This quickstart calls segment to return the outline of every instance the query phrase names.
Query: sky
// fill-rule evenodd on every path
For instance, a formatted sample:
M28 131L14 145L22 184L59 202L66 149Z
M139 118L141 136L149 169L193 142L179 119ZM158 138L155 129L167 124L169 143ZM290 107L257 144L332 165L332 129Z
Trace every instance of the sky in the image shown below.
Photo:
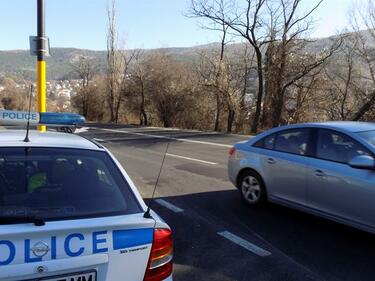
M219 35L214 32L200 29L199 20L186 17L189 6L190 0L117 0L117 23L121 42L128 48L186 47L219 41ZM109 0L46 0L46 32L50 39L51 47L71 47L98 50L106 50L106 31L107 19L106 10ZM0 50L29 49L29 35L36 35L36 0L0 0ZM315 24L311 37L324 37L335 34L347 26L347 13L354 0L325 0L314 15ZM302 11L308 8L311 3L317 1L307 0L302 0ZM355 0L359 5L367 0Z

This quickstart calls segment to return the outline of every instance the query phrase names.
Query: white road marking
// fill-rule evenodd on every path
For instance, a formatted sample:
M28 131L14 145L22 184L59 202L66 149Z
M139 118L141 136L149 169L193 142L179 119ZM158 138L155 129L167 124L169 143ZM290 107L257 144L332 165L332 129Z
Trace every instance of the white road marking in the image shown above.
M187 139L176 138L172 138L170 139L175 139L175 140L184 142L200 144L210 145L223 147L228 148L232 148L233 146L234 145L230 145L217 143L202 141L193 140Z
M176 128L163 128L163 130L172 131L177 131L181 129ZM150 126L148 127L144 127L141 129L155 129L160 130L160 127L156 127Z
M105 140L103 139L97 138L93 138L93 140L100 142L105 142Z
M261 248L256 245L249 242L235 235L228 231L224 231L222 232L218 232L217 234L229 240L238 245L255 254L262 257L269 256L272 254L268 251Z
M83 127L81 128L77 128L74 133L79 133L88 132L89 130L89 128L87 127Z
M103 128L99 128L93 127L93 129L102 130L106 131L113 132L128 134L143 136L145 136L155 138L166 139L175 140L183 142L192 143L209 145L223 147L230 148L234 145L229 145L225 144L217 143L202 141L194 140L190 139L178 138L171 137L158 135L154 135L142 133L133 132L124 130L107 129Z
M162 206L171 210L176 213L180 213L184 211L184 210L166 201L162 199L155 199L155 202Z
M202 160L194 158L187 157L173 154L168 153L165 155L172 157L179 158L187 160L194 161L206 164L213 165L218 165L218 163Z

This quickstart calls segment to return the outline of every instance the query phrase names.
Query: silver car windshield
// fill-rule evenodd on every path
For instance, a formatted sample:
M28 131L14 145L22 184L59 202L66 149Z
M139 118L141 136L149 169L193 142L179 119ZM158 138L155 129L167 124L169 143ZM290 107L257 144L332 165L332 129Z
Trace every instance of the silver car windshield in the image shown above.
M371 131L360 132L359 135L364 139L370 144L375 147L375 130Z
M55 220L120 215L141 212L138 204L132 193L128 184L113 161L105 152L74 149L44 148L0 148L0 218L13 216L22 217L36 216L48 220Z

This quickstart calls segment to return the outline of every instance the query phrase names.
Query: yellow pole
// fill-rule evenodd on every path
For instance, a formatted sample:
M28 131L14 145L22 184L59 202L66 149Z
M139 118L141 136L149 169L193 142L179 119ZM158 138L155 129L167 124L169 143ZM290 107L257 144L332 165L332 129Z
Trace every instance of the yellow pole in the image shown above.
M46 112L46 63L44 60L40 61L38 59L37 64L37 102L38 112ZM38 130L42 132L46 132L46 126L38 126Z
M46 112L46 69L45 54L46 50L45 31L45 0L37 0L37 33L38 39L37 68L37 106L38 112ZM46 126L38 126L38 130L42 132L46 131Z

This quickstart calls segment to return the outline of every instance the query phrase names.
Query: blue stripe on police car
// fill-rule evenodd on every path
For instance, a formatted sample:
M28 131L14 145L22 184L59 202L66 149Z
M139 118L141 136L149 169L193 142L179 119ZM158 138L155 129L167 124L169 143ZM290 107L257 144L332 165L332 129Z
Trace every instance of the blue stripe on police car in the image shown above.
M92 242L92 245L90 254L106 253L109 251L108 244L108 230L99 231L93 232L89 235L85 235L81 233L72 233L66 236L63 240L63 246L64 254L70 257L77 257L83 255L87 249L84 244L89 238ZM111 231L113 244L111 249L116 250L134 247L152 243L153 237L153 230L151 227L146 229L120 230ZM0 240L0 266L10 265L15 260L18 250L15 243L10 240ZM30 263L42 261L43 257L33 256L32 246L30 239L24 239L24 263ZM52 260L56 259L58 254L57 251L57 237L53 235L50 239L50 248L47 249L52 253L50 255ZM75 246L73 250L72 246L73 242Z

